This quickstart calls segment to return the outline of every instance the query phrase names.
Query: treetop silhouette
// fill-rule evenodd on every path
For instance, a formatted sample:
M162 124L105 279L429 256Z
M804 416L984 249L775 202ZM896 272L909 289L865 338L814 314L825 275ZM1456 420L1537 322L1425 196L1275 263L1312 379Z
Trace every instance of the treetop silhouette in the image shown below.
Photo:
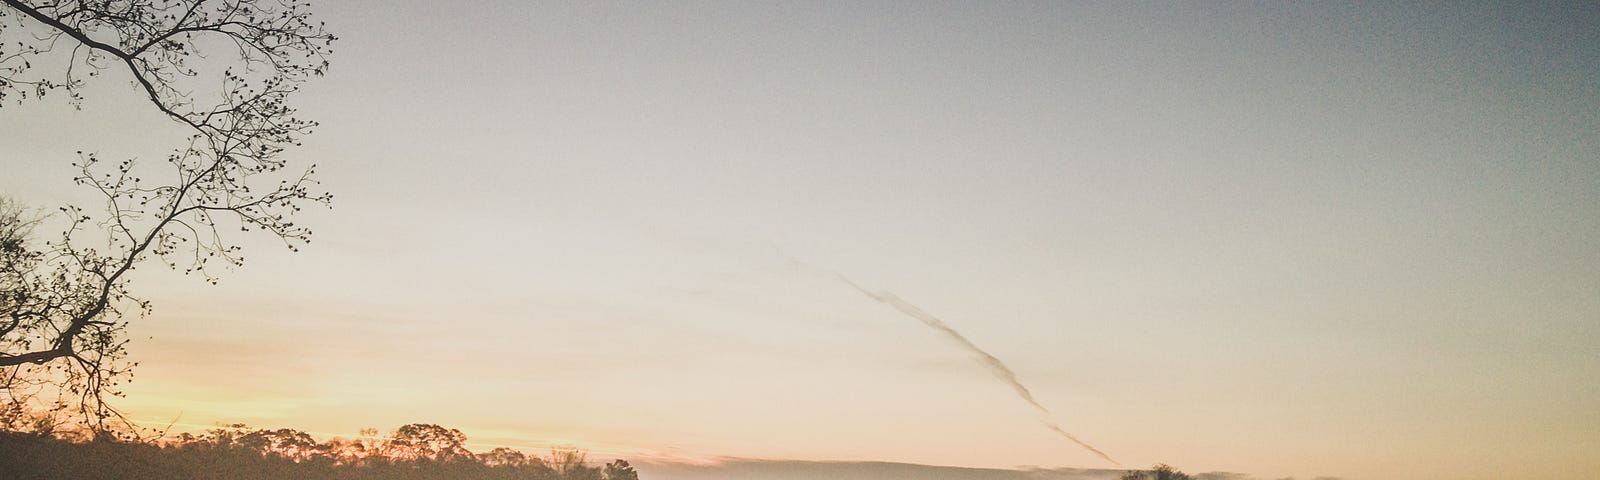
M128 314L149 312L150 304L133 295L127 273L152 258L215 283L219 269L243 265L244 256L231 231L263 231L293 250L310 241L311 229L294 222L294 213L308 205L332 202L314 178L315 166L295 167L281 155L316 125L298 117L289 100L305 81L326 72L333 36L311 18L305 2L242 0L70 0L56 1L0 0L0 107L63 92L74 107L83 107L83 89L98 79L123 78L162 115L189 131L187 138L175 138L162 166L104 159L89 148L77 151L75 183L99 193L100 207L62 206L55 214L65 225L63 233L39 247L27 239L38 219L12 203L0 207L0 231L10 235L0 249L6 260L0 275L0 388L15 397L49 386L76 405L83 418L95 426L120 415L105 402L134 365L125 360ZM84 143L91 143L93 132L85 132Z

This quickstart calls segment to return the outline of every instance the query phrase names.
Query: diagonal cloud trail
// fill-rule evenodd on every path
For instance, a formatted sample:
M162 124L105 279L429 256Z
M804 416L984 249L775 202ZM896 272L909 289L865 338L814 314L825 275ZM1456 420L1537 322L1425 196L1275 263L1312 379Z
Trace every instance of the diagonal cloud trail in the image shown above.
M868 290L839 273L833 272L837 278L871 299L889 306L906 315L916 319L928 326L947 335L951 339L973 353L979 356L992 375L1005 382L1015 390L1019 396L1047 417L1051 416L1051 412L1036 400L1029 389L1021 383L1016 374L999 359L976 345L963 335L935 316L889 292ZM1046 420L1042 422L1045 427L1059 434L1113 464L1121 465L1103 452L1067 432L1052 421Z
M876 292L868 290L841 275L838 278L872 299L890 306L903 313L920 321L930 327L945 334L951 339L980 357L991 374L1010 385L1021 398L1046 415L1050 414L1049 410L1036 401L1030 390L1019 381L1016 374L996 357L983 350L960 333L938 318L929 313L889 292Z
M1107 461L1120 466L1121 464L1112 459L1106 454L1100 450L1079 439L1071 433L1067 432L1053 422L1047 421L1043 422L1045 427L1059 434L1086 449L1094 453Z

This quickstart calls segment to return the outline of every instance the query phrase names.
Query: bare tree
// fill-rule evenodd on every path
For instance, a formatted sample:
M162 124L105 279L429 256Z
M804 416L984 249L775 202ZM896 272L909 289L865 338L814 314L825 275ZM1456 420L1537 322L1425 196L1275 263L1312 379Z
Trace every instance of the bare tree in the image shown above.
M160 113L189 132L160 166L139 165L132 160L109 162L92 153L77 152L75 183L93 189L104 201L103 208L61 207L63 233L37 249L20 240L6 249L19 261L5 264L0 281L0 371L3 389L13 391L29 382L48 381L79 405L84 418L97 428L117 413L104 402L132 365L124 360L128 314L147 312L150 305L131 294L127 273L152 258L215 283L217 269L243 265L242 249L224 233L232 231L264 231L293 250L308 242L312 231L293 222L293 213L310 204L328 204L331 200L313 178L314 166L294 168L280 155L316 124L296 117L288 99L307 79L324 74L333 37L309 17L306 4L295 0L0 0L0 107L63 91L74 105L82 107L81 90L97 78L123 78ZM26 233L25 216L0 217L0 233L15 227Z
M587 453L575 447L565 446L552 448L547 463L558 478L573 480L602 480L602 469L587 464Z

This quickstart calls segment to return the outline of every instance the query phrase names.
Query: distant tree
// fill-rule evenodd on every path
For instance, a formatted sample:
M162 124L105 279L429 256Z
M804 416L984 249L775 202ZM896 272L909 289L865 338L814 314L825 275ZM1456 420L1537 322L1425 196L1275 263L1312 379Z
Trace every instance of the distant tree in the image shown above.
M558 447L552 449L548 465L558 477L567 480L601 480L601 469L587 464L587 454L583 451L573 447Z
M374 443L375 429L365 429L361 440L333 439L321 444L304 432L290 429L254 429L242 424L223 425L198 435L182 433L158 442L150 439L111 439L89 436L66 436L28 431L25 421L19 430L0 425L0 479L35 479L78 478L133 480L180 479L251 480L310 479L371 480L439 479L443 480L638 480L638 475L627 461L617 460L600 467L587 464L584 451L570 447L555 448L548 459L501 447L476 456L464 448L465 437L460 431L429 424L411 424L396 430L394 437L369 448L361 445ZM27 417L26 405L0 409L0 422Z
M467 437L457 429L449 429L433 424L408 424L397 429L384 444L383 453L388 458L401 461L433 461L440 462L474 458L464 445Z
M0 107L61 91L74 106L82 106L82 91L95 77L124 80L160 114L188 133L173 138L176 147L159 166L141 165L132 160L106 161L95 153L77 153L75 183L95 191L104 202L101 208L62 207L56 219L63 223L63 233L41 247L16 242L4 244L8 260L0 277L0 363L0 388L8 390L48 381L76 403L83 418L96 427L117 414L105 401L133 365L125 360L127 313L148 313L150 305L132 294L127 273L152 258L215 283L217 270L243 264L241 249L225 231L263 231L293 249L309 241L311 231L293 221L293 214L308 204L329 204L331 196L317 190L312 167L294 168L279 155L315 125L296 117L288 99L307 79L324 74L333 37L311 18L300 0L0 0ZM25 217L0 216L0 232L29 230ZM95 132L62 125L63 130L80 131L88 144Z
M329 453L330 446L320 443L308 434L297 430L284 428L275 430L258 430L244 434L235 440L236 444L251 451L258 452L265 456L276 456L297 461L323 456Z
M538 463L542 463L542 460L536 457L531 457L521 452L510 448L500 447L495 448L488 452L477 454L476 457L479 462L487 466L494 467L522 467Z
M192 444L203 447L218 449L230 449L243 447L239 440L250 432L250 428L246 425L241 423L222 425L208 430L203 434L188 440Z
M625 460L618 459L604 466L604 476L605 480L638 480L638 476L634 468Z
M1121 477L1121 480L1192 480L1191 476L1165 464L1155 464L1150 471L1129 471Z

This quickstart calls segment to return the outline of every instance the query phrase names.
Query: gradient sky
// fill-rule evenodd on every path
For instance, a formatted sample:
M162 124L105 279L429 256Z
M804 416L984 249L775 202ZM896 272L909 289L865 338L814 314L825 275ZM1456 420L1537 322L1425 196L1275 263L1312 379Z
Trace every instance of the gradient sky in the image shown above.
M1114 467L1039 426L1040 416L958 344L835 280L832 270L921 306L1008 364L1063 427L1131 467L1164 461L1188 471L1234 471L1265 477L1426 478L1595 478L1600 466L1600 138L1600 5L1264 3L623 3L327 1L312 8L338 36L331 75L310 84L297 103L323 126L289 157L317 165L337 207L305 215L317 235L301 254L246 238L248 263L215 286L148 266L134 285L157 309L132 325L132 358L142 363L123 403L134 418L200 425L235 421L352 436L360 429L427 421L461 429L481 444L588 446L597 457L869 460L977 467ZM71 185L73 149L158 161L176 131L118 80L92 87L80 112L53 100L0 109L0 192L40 208L91 198Z

